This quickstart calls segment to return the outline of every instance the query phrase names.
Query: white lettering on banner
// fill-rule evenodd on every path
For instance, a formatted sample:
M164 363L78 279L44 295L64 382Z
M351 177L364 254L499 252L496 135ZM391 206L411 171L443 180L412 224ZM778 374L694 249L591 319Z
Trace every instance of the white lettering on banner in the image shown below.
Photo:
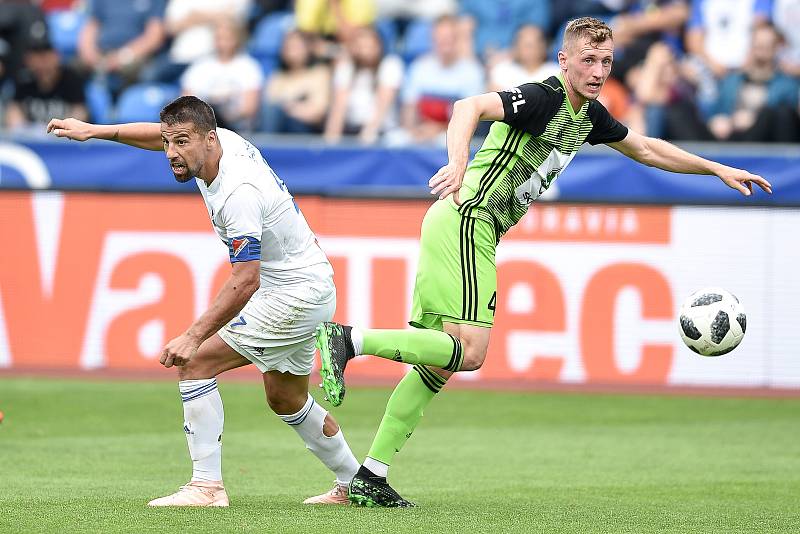
M52 296L55 268L60 241L63 206L63 194L56 192L41 192L31 197L34 218L37 254L43 294L49 297ZM6 330L6 322L4 316L2 298L0 295L0 367L10 367L12 363L12 358ZM3 158L2 145L0 143L0 158ZM0 166L4 162L0 160Z
M579 344L582 308L587 305L583 300L588 282L598 272L606 266L627 262L647 265L668 276L669 247L662 245L642 245L636 246L581 243L560 243L509 241L499 245L497 252L498 271L502 271L504 262L531 261L542 265L555 275L560 290L564 296L566 319L563 332L539 332L532 328L509 331L507 355L510 369L523 372L531 367L536 358L543 356L563 359L559 381L581 383L588 380ZM642 318L638 292L625 288L617 295L613 310L614 318L613 356L622 372L633 371L640 363L640 348L643 343L674 343L676 337L673 319L648 321ZM525 284L518 284L509 288L507 296L509 309L517 313L530 312L538 306L533 289ZM498 295L498 301L505 297ZM544 314L549 310L539 310Z
M0 143L0 174L2 170L2 166L12 167L22 175L31 189L44 189L49 187L51 183L50 173L40 157L33 151L25 146L14 144L4 143Z
M527 233L556 234L563 233L575 235L585 235L609 238L634 236L640 229L639 219L635 208L602 207L594 208L565 208L558 206L549 206L545 205L529 210L518 223L521 229Z
M64 200L63 193L50 191L37 194L32 197L32 203L34 214L35 233L37 241L37 247L43 294L48 297L52 296L55 269L58 249L60 241Z
M177 258L184 262L192 275L194 291L194 318L200 315L208 306L213 276L220 267L228 263L227 251L213 233L125 232L110 232L104 243L88 321L88 325L81 357L81 367L89 369L101 367L106 363L107 354L105 344L107 329L112 320L122 312L158 301L164 291L163 282L157 274L149 273L142 276L136 289L130 290L112 289L110 281L115 268L124 260L140 253L153 252L163 253ZM156 359L167 340L181 333L164 331L164 326L161 321L148 321L137 333L138 347L130 347L133 354L136 349L150 358Z
M613 206L536 206L497 248L497 264L500 277L496 301L497 319L487 363L478 373L457 374L455 380L548 380L571 383L601 382L792 388L800 387L800 331L797 327L800 281L795 272L800 261L795 228L800 227L800 210L681 207L655 211L662 226L653 226L653 210ZM3 263L31 270L5 269L0 298L0 369L20 365L47 366L47 345L24 343L40 332L53 332L52 343L75 332L68 358L54 359L59 365L72 366L79 351L81 368L159 368L155 361L163 344L207 308L213 289L230 271L226 248L198 220L195 232L122 231L112 229L113 213L96 228L84 220L79 227L72 218L84 215L70 209L70 194L38 193L30 196L36 228L25 228L28 263ZM338 272L340 319L366 327L403 325L410 309L418 256L418 237L388 238L320 235L320 245L342 270ZM725 287L740 298L747 313L747 332L740 348L720 358L700 358L679 341L675 315L683 299L692 291L710 285ZM363 377L396 377L394 365L366 359L351 371ZM65 313L73 302L89 303L67 327L53 318L70 319ZM121 227L135 227L137 219L129 217ZM86 271L73 268L84 255ZM37 293L40 279L44 296Z
M641 294L632 288L624 288L618 293L614 307L614 324L618 325L614 330L614 352L617 365L622 372L631 373L639 366L640 362L639 348L646 343L660 343L678 346L674 319L671 317L667 320L643 320L643 307ZM657 269L666 275L669 269Z
M372 309L370 296L373 292L372 281L372 263L374 259L397 258L405 260L407 267L406 272L407 276L405 281L397 281L405 284L405 293L407 298L405 303L386 303L391 306L403 306L405 310L410 310L411 298L415 278L419 247L417 239L350 238L318 236L320 245L330 258L339 257L346 258L348 266L348 297L347 307L349 314L348 321L354 324L362 325L367 328L371 327Z
M105 341L107 328L111 320L121 312L154 302L161 297L163 290L163 281L155 274L145 274L141 279L138 288L133 291L113 291L105 284L98 284L89 317L86 334L80 362L83 368L90 369L103 367L107 364ZM139 347L131 347L131 354L137 349L147 349L160 344L162 348L167 339L139 339ZM102 265L98 282L105 280L107 283L115 263L109 262L109 271L105 273ZM148 352L143 352L154 359L159 356L157 351Z
M509 332L508 347L510 348L508 356L510 369L519 373L525 372L537 356L559 357L561 355L576 353L578 349L577 342L574 336L567 336L563 333L553 333L513 330ZM507 298L509 310L517 314L530 314L543 304L537 301L536 294L532 287L519 283L508 288Z

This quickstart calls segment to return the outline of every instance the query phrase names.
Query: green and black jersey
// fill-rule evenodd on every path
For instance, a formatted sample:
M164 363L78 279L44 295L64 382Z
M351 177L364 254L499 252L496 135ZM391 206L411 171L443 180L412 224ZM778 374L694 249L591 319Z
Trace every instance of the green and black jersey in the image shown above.
M456 206L461 215L485 220L494 226L497 240L525 214L530 204L546 190L569 163L584 142L592 144L609 143L623 140L628 132L627 128L613 118L597 100L585 102L579 110L573 110L560 77L551 77L544 81L525 84L509 90L499 92L505 111L503 122L494 122L482 146L468 166L460 192L461 206Z

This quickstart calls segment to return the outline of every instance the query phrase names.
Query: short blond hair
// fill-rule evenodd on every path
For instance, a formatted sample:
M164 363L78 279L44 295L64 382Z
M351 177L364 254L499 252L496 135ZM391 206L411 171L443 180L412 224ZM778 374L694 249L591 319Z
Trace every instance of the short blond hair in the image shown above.
M606 23L598 19L591 17L582 17L570 21L567 25L565 29L562 45L563 50L567 48L568 44L588 38L592 45L596 45L610 39L613 40L612 30Z

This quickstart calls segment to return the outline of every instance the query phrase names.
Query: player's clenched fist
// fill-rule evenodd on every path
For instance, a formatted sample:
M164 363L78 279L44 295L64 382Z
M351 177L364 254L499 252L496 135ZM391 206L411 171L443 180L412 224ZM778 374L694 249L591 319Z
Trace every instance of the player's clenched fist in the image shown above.
M52 119L47 126L47 133L52 133L57 136L79 141L84 141L93 137L92 130L93 125L74 118L68 118L64 119Z
M199 344L196 339L184 334L168 342L161 354L160 363L168 368L174 365L179 366L186 365L198 350Z

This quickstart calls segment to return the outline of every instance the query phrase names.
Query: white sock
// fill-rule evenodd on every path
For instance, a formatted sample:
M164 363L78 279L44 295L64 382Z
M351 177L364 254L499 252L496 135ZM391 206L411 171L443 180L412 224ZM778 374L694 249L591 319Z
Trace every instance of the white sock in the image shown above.
M340 484L349 484L359 467L358 463L350 449L340 429L334 436L325 436L323 432L323 426L327 411L323 408L309 395L307 401L301 410L294 414L288 415L278 415L281 419L292 427L298 433L305 443L307 448L327 467L336 474L336 482Z
M351 339L354 350L356 356L363 354L363 333L356 327L352 327L351 332Z
M188 446L193 465L192 481L205 481L209 482L222 481L221 466L221 439L223 430L224 418L222 401L217 386L216 378L208 379L179 381L179 388L183 402L184 416L184 428L187 438Z
M383 463L377 460L367 456L363 464L364 466L377 476L386 478L388 474L389 465Z

